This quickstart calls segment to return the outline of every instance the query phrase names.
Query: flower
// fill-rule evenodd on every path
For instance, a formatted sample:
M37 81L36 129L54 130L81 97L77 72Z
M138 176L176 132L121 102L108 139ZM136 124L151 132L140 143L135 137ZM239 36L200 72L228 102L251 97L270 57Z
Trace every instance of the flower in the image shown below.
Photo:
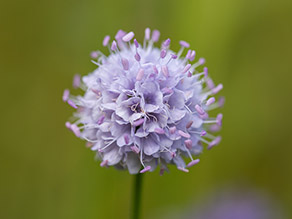
M66 127L72 131L77 137L87 141L87 146L94 150L102 161L100 166L114 166L120 169L127 169L131 174L142 173L154 170L159 164L161 175L167 168L167 164L175 164L180 171L188 172L188 168L198 163L199 159L192 158L202 152L202 143L206 143L209 150L220 142L221 137L215 137L206 131L207 126L211 125L213 131L217 131L221 127L222 113L215 118L209 118L208 111L221 106L220 102L211 96L217 93L223 88L222 84L215 86L209 75L206 66L200 73L197 69L205 63L205 59L201 58L196 63L190 64L195 58L195 50L188 50L184 57L183 51L190 46L186 41L180 41L181 48L177 54L169 49L171 40L167 39L163 42L160 49L153 46L159 41L160 33L157 29L150 34L150 29L146 27L144 40L141 45L134 37L134 32L126 33L120 29L111 43L110 37L106 36L103 41L103 46L108 47L110 53L108 57L99 51L91 52L92 62L98 66L95 71L81 79L79 75L75 76L73 82L74 89L79 87L85 91L84 96L73 97L66 88L63 95L63 100L77 110L74 122L66 122ZM191 161L186 165L183 157L188 157Z

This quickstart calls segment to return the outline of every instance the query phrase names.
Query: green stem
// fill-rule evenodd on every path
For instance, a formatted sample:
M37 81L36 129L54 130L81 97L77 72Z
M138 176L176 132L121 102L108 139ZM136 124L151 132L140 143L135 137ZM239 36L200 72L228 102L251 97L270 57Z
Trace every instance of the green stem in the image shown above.
M133 197L132 207L132 211L131 213L132 217L130 218L135 219L139 219L140 217L140 210L141 202L142 184L143 174L137 173L134 177Z

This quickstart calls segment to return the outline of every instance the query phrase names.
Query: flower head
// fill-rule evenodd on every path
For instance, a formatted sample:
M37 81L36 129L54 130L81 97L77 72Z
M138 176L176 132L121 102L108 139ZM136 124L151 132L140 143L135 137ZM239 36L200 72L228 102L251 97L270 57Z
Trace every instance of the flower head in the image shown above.
M151 35L149 27L145 31L145 37L142 45L135 39L133 32L126 33L120 29L111 43L110 37L106 36L103 41L103 46L108 47L110 53L108 57L99 51L91 53L92 62L98 66L95 71L81 79L79 75L74 77L74 87L79 87L86 91L84 96L72 97L67 89L63 95L63 100L78 111L74 115L77 120L73 123L66 122L66 126L78 137L87 141L87 145L95 152L102 161L100 166L115 166L119 168L127 168L131 174L141 173L154 170L159 164L162 174L167 168L167 164L175 164L180 171L188 172L188 168L198 163L199 159L192 158L201 153L204 142L209 150L218 144L222 138L207 133L207 125L211 126L213 131L217 131L221 125L222 113L214 118L209 118L208 111L221 106L212 96L222 89L222 84L215 86L213 82L208 75L208 71L206 67L200 72L201 65L205 64L205 59L201 58L197 61L191 64L196 54L194 50L188 50L185 56L183 56L184 49L188 48L189 44L184 41L180 41L181 48L177 54L169 49L171 40L167 39L163 42L160 49L153 46L159 39L160 35L159 31L154 30ZM183 157L188 157L190 163L186 164Z

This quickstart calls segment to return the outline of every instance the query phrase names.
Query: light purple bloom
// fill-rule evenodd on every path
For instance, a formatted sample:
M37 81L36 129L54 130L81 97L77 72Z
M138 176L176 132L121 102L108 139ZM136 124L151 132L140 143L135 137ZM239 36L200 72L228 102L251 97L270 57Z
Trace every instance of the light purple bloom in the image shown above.
M75 87L81 87L86 93L82 96L72 97L67 90L62 98L73 107L77 108L76 121L71 121L70 130L78 137L87 141L88 145L102 159L101 166L113 166L126 169L132 174L141 173L154 170L159 165L162 173L167 169L167 164L175 164L180 171L188 172L188 168L198 163L200 159L194 159L193 156L198 156L202 151L204 142L209 149L218 144L221 138L207 133L209 125L222 125L222 114L213 118L209 117L208 111L220 106L212 96L221 90L224 86L207 86L211 80L202 66L206 59L200 59L194 63L189 63L195 59L195 51L191 50L183 57L184 48L190 47L188 43L181 41L181 48L179 52L175 53L169 49L171 39L166 39L162 44L161 49L153 46L159 39L161 33L155 29L152 33L148 27L145 32L145 37L142 45L134 38L135 34L131 32L127 33L121 30L117 33L113 42L109 43L110 37L106 36L103 42L104 46L110 45L110 56L105 56L100 51L93 62L99 67L90 74L83 77L81 82L75 80ZM183 157L187 157L191 160L186 164Z

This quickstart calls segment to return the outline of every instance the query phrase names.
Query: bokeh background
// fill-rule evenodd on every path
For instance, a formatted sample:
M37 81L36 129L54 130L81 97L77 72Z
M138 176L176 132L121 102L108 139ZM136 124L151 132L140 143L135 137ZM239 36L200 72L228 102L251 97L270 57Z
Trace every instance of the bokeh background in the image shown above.
M178 41L183 39L189 42L198 55L206 58L209 71L215 82L225 84L222 94L226 97L222 135L224 139L219 146L202 154L200 164L196 166L187 174L171 168L171 173L160 177L158 171L145 174L143 189L143 218L178 218L195 205L202 202L215 191L227 186L248 187L268 195L273 202L272 206L279 206L288 218L292 218L292 141L291 134L292 54L292 1L286 0L180 0L128 0L118 1L85 0L81 1L67 0L23 0L7 1L3 0L0 4L0 29L1 114L0 189L0 218L50 219L55 218L128 218L129 212L133 177L126 172L121 172L111 168L100 168L98 162L94 161L94 154L84 146L84 142L74 137L63 125L74 111L60 100L64 88L71 88L72 78L75 73L86 74L92 71L95 67L90 61L89 55L91 51L102 47L102 38L107 34L114 36L117 30L121 28L127 31L134 30L138 39L142 39L145 27L160 29L162 40L171 37L173 50L179 49Z

